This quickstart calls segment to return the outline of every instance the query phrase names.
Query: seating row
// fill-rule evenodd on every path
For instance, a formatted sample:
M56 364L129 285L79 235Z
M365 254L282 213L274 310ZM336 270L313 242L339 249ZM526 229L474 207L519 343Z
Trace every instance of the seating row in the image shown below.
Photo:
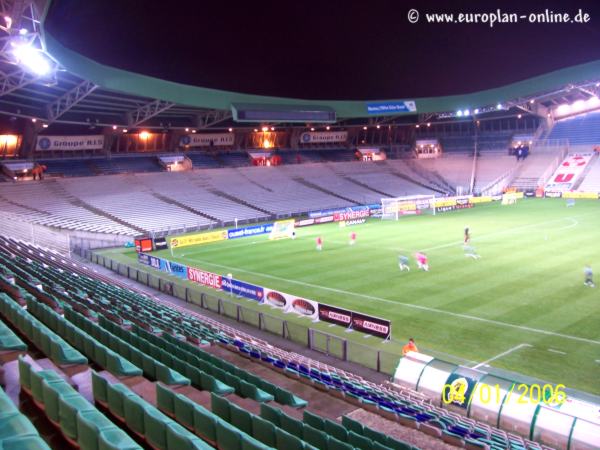
M19 363L20 382L23 390L33 398L34 402L45 414L50 421L59 428L66 439L83 450L105 450L114 449L131 450L142 449L127 434L117 427L53 370L36 370L21 356Z
M142 375L142 370L131 363L127 360L68 321L47 306L36 301L29 299L27 303L28 311L84 354L91 360L114 375L128 377Z
M105 407L118 419L124 422L128 428L143 438L152 448L162 450L175 450L210 449L212 445L224 450L264 450L265 447L222 421L208 410L179 394L181 401L186 403L188 416L186 420L179 423L142 399L122 384L111 384L104 378L93 372L92 376L94 400Z
M64 340L20 306L4 293L0 293L0 313L10 322L25 335L47 356L59 366L87 364L87 359Z
M20 413L16 406L4 391L0 387L0 449L11 450L50 450L50 448L39 435L39 433L27 417Z
M135 366L143 370L144 375L152 380L157 380L170 385L190 385L190 380L177 371L173 370L158 360L150 354L140 350L129 343L111 333L72 309L69 305L65 305L64 309L65 313L65 318L92 337L118 354Z

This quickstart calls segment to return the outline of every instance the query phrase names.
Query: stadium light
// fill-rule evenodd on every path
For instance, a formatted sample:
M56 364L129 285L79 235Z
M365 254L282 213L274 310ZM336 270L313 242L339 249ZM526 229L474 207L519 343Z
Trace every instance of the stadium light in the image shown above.
M312 127L311 126L310 131L315 131L315 129L316 128Z
M44 128L48 128L49 125L45 123L41 126Z
M456 113L457 118L458 117L462 117L463 116L463 112L462 110L458 110Z
M115 125L113 125L112 128L113 130L117 130L117 126Z
M143 140L146 140L150 138L151 134L147 131L143 131L139 133L139 138Z
M430 127L431 125L431 124L429 121L427 124L427 127Z
M363 130L367 131L365 130L367 130L367 126L363 126Z
M19 34L22 36L26 35L28 32L28 30L24 28L22 28L19 30Z
M229 133L230 132L233 132L233 128L228 128Z
M381 128L380 125L377 125L376 128L379 129Z
M271 131L275 131L275 127L271 127L271 129L270 127Z
M420 125L418 124L417 123L416 128L420 128Z
M191 130L192 133L196 133L196 130L194 129Z
M124 133L127 133L128 130L125 128L121 131Z
M500 103L498 103L496 107L497 110L501 110L503 107L504 106Z
M586 107L586 102L582 100L577 100L571 105L572 111L574 113L583 111Z
M255 133L258 132L258 129L255 128L254 131Z
M51 66L47 58L42 51L35 48L28 44L18 43L12 42L13 48L12 53L15 57L17 63L23 66L28 70L33 73L40 76L47 75L51 70Z
M469 116L470 115L470 111L469 109L465 109L463 112L464 117L465 116Z
M535 102L534 98L533 100L532 98L529 103L532 104Z
M263 127L262 128L262 132L268 132L269 130L269 128L265 126Z
M600 99L596 96L592 96L594 97L590 97L587 101L588 105L590 108L594 108L600 106Z
M518 114L517 118L520 119L522 118L522 114Z
M326 130L329 131L330 130L330 126L326 126Z
M189 132L189 128L186 127L185 130L185 132Z

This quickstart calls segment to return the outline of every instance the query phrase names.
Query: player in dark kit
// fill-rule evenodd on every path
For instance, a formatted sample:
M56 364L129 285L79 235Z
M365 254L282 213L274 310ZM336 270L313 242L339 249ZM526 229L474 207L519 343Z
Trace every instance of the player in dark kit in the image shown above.
M470 238L469 227L466 227L464 231L464 244L468 244L470 242Z

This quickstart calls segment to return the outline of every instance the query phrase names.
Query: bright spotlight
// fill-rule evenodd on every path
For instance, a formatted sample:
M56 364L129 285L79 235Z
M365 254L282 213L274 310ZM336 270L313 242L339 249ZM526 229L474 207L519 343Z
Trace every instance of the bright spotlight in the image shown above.
M475 114L479 114L479 109L477 108L475 109L474 109L473 113Z
M572 105L572 111L575 112L579 112L584 110L586 105L584 100L576 100Z
M462 117L463 116L463 112L462 110L458 110L456 113L457 118L458 117Z
M41 126L43 126L43 128L48 128L49 125L45 123Z
M20 45L16 44L12 52L17 59L17 63L22 65L34 74L42 76L47 74L51 71L51 66L47 58L42 51L36 49L28 45Z
M366 126L365 126L363 126L363 130L365 130L366 132L367 128Z
M127 129L123 129L122 131L123 133L127 133L129 131Z
M23 28L19 30L19 34L22 36L26 35L28 32L28 30L24 28Z
M189 132L189 128L185 128L185 132Z
M113 125L112 128L113 130L117 130L117 126L115 125Z
M560 104L556 109L556 114L561 116L564 115L569 114L571 111L571 105L567 104Z
M146 140L150 138L150 133L147 131L143 131L139 133L139 137L143 140Z
M269 128L265 126L263 128L262 126L262 131L264 132L268 132L269 130Z
M330 130L330 126L326 126L326 130L329 131Z
M600 106L600 100L597 96L593 96L588 99L587 102L589 108L594 108Z
M496 107L498 109L496 110L501 110L503 107L501 103L498 103Z
M228 128L229 133L230 132L233 132L233 128Z
M469 109L465 109L463 112L464 117L465 116L469 116L470 115L470 111Z

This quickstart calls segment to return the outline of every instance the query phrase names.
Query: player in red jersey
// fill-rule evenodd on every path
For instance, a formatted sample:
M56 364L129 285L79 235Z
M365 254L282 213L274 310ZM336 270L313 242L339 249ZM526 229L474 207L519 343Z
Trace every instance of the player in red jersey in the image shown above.
M350 238L349 245L354 245L356 241L356 232L351 232L350 234Z
M323 240L322 240L321 236L318 236L316 239L316 249L319 251L323 250L322 249Z

